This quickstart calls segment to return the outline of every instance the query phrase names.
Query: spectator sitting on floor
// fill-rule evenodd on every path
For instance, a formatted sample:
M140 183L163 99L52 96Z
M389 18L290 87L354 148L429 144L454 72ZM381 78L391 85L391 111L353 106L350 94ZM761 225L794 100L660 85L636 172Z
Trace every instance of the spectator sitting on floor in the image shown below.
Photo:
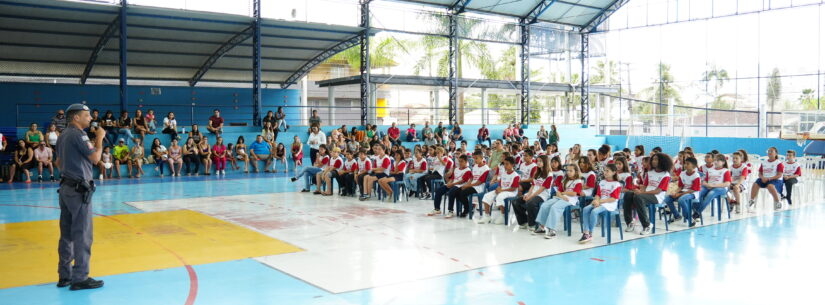
M142 112L139 108L135 111L135 115L132 127L135 133L140 135L140 139L144 139L147 133L154 134L154 132L150 131L149 127L147 126L146 119L142 114Z
M59 109L56 114L51 120L51 124L57 127L58 132L63 132L67 125L65 114L63 109Z
M419 140L416 135L416 133L415 124L411 124L409 128L407 129L406 134L406 141L409 142L418 142Z
M264 118L262 118L261 126L262 124L262 126L266 124L268 122L274 126L276 124L276 120L272 111L268 111Z
M145 122L147 127L150 134L155 134L157 127L157 123L155 118L155 114L153 109L148 109L146 114L145 117Z
M425 120L425 124L423 129L422 127L421 138L422 140L426 139L427 135L428 134L432 134L433 132L432 128L429 126L429 122Z
M438 144L438 143L432 132L426 134L424 140L424 144L428 146L434 146Z
M35 123L31 123L29 130L25 132L24 138L25 142L28 147L36 149L40 142L44 140L44 136L42 132L38 130L38 125Z
M223 132L224 120L220 115L220 110L216 109L213 112L213 116L210 117L207 126L208 133L209 132L220 136Z
M477 139L478 143L483 143L481 142L487 141L488 142L488 146L492 146L492 143L489 135L489 131L486 127L486 124L482 124L481 128L478 129Z
M454 141L462 141L463 139L462 129L461 128L459 124L454 124L453 126L451 138Z
M171 139L180 139L180 136L178 135L177 128L177 124L174 113L173 112L169 112L166 118L163 119L164 127L162 131L162 133L170 135ZM107 129L107 133L108 135L108 131Z
M130 152L129 147L125 144L125 139L122 138L118 140L118 145L114 147L113 158L114 156L114 167L115 179L120 178L121 175L120 170L120 165L126 165L130 164ZM129 178L132 178L132 173L130 169L128 171Z
M271 165L272 158L271 153L272 148L269 143L265 142L262 136L258 135L255 142L251 143L249 147L250 162L252 166L256 173L259 172L257 161L265 161L265 165L264 168L267 173Z
M434 130L434 136L437 141L437 142L441 143L443 139L442 140L443 132L444 128L442 122L439 122Z
M37 162L39 176L38 177L38 182L42 181L43 177L44 169L48 169L51 181L55 181L54 175L54 171L52 159L52 149L45 144L47 143L41 142L37 149L34 150L34 156Z
M388 130L389 139L394 145L398 145L401 143L400 136L400 130L397 126L395 122L393 122Z

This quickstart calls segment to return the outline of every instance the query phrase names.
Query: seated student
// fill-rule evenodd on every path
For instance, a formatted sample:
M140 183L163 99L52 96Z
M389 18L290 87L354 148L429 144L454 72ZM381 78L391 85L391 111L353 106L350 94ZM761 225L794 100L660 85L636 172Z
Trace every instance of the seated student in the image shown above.
M697 166L697 159L688 157L684 161L683 168L678 177L678 185L679 189L676 193L665 196L664 201L663 201L668 207L673 216L670 220L671 223L682 219L682 216L679 211L680 209L685 213L689 213L689 205L696 197L695 193L701 191L701 178L696 170ZM693 218L688 218L689 222L689 226L693 226ZM674 201L677 201L679 205L679 209L674 205Z
M459 165L456 169L454 169L451 175L452 178L444 185L435 191L434 200L434 209L426 216L432 216L440 214L441 202L443 195L447 194L448 200L448 212L445 218L450 218L454 217L453 209L457 195L460 191L460 187L472 180L472 172L468 165L468 159L465 154L458 157Z
M478 129L477 139L478 143L482 143L482 142L486 141L488 142L488 146L492 146L492 142L491 140L489 131L485 124L482 124L481 128Z
M677 157L674 161L674 167L672 171L672 180L677 179L683 169L683 165L687 156L687 154L683 151L679 151Z
M605 211L616 211L622 187L618 180L616 164L607 164L604 168L604 173L605 179L599 183L598 194L590 204L582 209L583 235L578 242L583 244L592 241L592 232L598 220L599 214Z
M172 139L171 144L169 150L169 159L170 169L172 172L172 176L180 176L182 166L183 166L182 152L182 148L178 144L178 139Z
M633 212L635 211L641 223L643 228L639 235L645 235L650 234L651 230L647 205L663 202L665 196L670 182L670 171L672 168L672 161L668 155L661 153L656 153L650 158L650 162L652 170L647 173L644 183L638 189L625 193L624 198L624 219L627 225L626 232L633 232L635 228L633 220Z
M187 176L192 175L199 175L200 161L199 163L198 157L200 153L199 146L195 143L193 138L187 138L186 142L182 147L182 161L185 166L185 171L187 172Z
M700 165L698 170L700 174L700 176L704 176L703 177L707 174L708 170L714 167L714 163L715 155L711 152L707 152L709 153L705 154L704 159L705 163L701 165Z
M741 213L741 195L745 190L745 184L751 171L747 165L748 164L743 163L744 158L741 152L738 151L733 153L733 163L730 168L731 176L731 184L730 191L733 195L733 199L730 201L730 205L734 207L737 214Z
M555 229L559 219L567 206L573 206L578 204L578 198L582 191L582 183L580 171L578 166L574 164L568 164L566 167L566 173L561 182L553 185L557 190L555 197L548 199L541 204L535 219L536 227L533 231L533 235L544 234L546 239L551 239L557 235Z
M695 225L701 214L704 210L710 204L713 199L725 196L731 183L731 176L725 156L721 154L716 154L714 158L714 167L707 170L704 180L702 184L702 189L699 194L700 203L694 206L693 217L693 225Z
M485 189L485 185L489 176L490 169L485 161L481 150L476 150L472 155L474 165L471 170L472 176L472 180L471 180L460 187L460 191L456 194L458 202L462 207L462 213L458 216L462 218L467 217L471 208L472 208L469 200L469 196L475 194L483 192Z
M51 181L55 181L54 174L54 169L52 159L52 149L43 141L41 141L39 146L34 151L34 157L37 162L38 172L38 182L42 182L43 178L44 169L48 169Z
M407 142L417 142L419 141L416 134L415 124L411 124L409 128L407 129L405 133Z
M353 175L355 179L355 183L359 188L360 193L360 197L365 197L364 189L363 180L365 176L369 175L372 168L372 162L367 156L367 149L363 148L358 151L358 158L356 162L357 164L358 171Z
M578 165L581 172L581 177L583 181L582 196L588 197L592 197L595 195L596 179L597 175L592 169L592 164L588 158L581 157L583 158L579 158Z
M259 171L257 163L260 160L265 161L265 165L264 168L266 172L268 172L273 158L271 152L272 148L270 144L264 141L262 136L258 135L255 142L251 143L249 146L249 154L250 164L257 174Z
M532 186L523 193L523 195L512 201L512 208L517 220L520 229L525 230L529 227L534 228L536 225L535 221L541 204L549 198L552 191L553 181L551 162L548 156L539 156L536 160L536 169L533 173L532 180Z
M329 157L327 152L327 148L325 144L321 144L319 147L315 162L312 166L306 167L302 170L300 174L294 177L290 178L291 182L294 182L303 177L304 179L304 187L300 192L310 192L310 186L312 183L312 178L314 178L317 173L321 172L323 167L327 165L329 161Z
M634 182L629 165L626 158L623 155L615 157L613 161L617 168L618 181L622 184L623 188L623 192L627 191L631 191L637 188Z
M129 147L125 143L125 139L121 137L118 141L118 145L114 147L113 158L114 156L114 170L116 179L121 177L120 169L120 165L128 165L131 159ZM132 178L132 174L131 169L128 169L128 174L129 178Z
M142 138L135 138L134 140L135 144L132 149L131 154L131 161L128 166L131 173L133 168L135 168L137 173L134 177L139 178L145 174L141 167L144 163L144 158L145 156Z
M407 166L407 162L404 158L402 150L397 150L393 153L394 161L388 177L385 177L378 180L378 185L385 191L386 195L385 200L391 200L388 198L393 198L394 194L390 183L397 181L403 181L405 171Z
M316 183L316 191L312 194L321 194L325 196L332 196L332 187L331 180L337 176L337 171L343 167L344 163L340 156L341 150L337 147L330 150L329 160L322 170L315 175ZM324 184L326 187L326 192L322 192L321 188Z
M770 147L767 151L768 159L761 162L759 169L759 175L758 180L754 182L751 188L751 194L748 208L750 212L754 212L756 198L761 188L766 188L774 199L774 209L777 210L781 209L782 207L779 195L782 191L783 183L784 164L778 158L778 150L774 147Z
M344 151L345 160L342 168L338 170L336 179L341 189L340 194L342 196L350 196L355 194L355 182L354 175L357 174L359 169L357 159L354 154L354 151L350 150Z
M409 192L408 196L415 192L421 195L418 191L418 179L426 174L428 165L427 161L423 156L422 150L418 149L414 151L415 158L410 162L408 162L409 166L405 178L405 186Z
M213 114L214 115L209 118L209 121L207 125L207 130L211 133L215 134L219 136L222 134L223 130L224 123L224 119L220 116L220 110L216 109L214 109Z
M211 157L213 152L212 153L211 147L209 143L209 138L205 137L198 143L200 154L199 156L204 167L204 175L211 175L210 173L211 169L212 161Z
M784 185L786 193L782 197L782 199L787 199L788 205L792 205L792 190L794 185L799 182L797 178L802 175L802 170L799 163L795 161L796 152L792 150L788 150L786 153L786 160L783 164L783 177Z
M111 171L113 164L111 149L109 146L104 146L102 152L101 157L97 165L100 173L99 180L110 179L112 178L112 173Z
M369 175L364 176L363 180L364 194L359 199L361 202L371 198L373 183L380 179L387 177L392 169L392 163L390 157L385 154L386 149L383 144L377 144L373 146L373 150L375 158L374 166L371 170Z
M534 152L530 149L524 150L524 155L521 163L517 165L517 170L520 174L520 180L519 195L524 193L531 188L535 174L537 171L537 165L534 159Z
M489 223L502 224L504 223L504 200L511 197L515 197L518 191L520 179L518 174L514 169L515 160L511 157L508 157L503 160L505 171L499 175L499 186L495 189L485 194L482 200L484 207L485 215L478 220L479 224ZM501 212L493 222L491 215L491 210L497 207Z
M273 165L272 170L274 173L278 173L277 166L278 162L282 162L284 169L284 173L289 173L288 166L288 160L284 143L277 143L273 159Z
M223 143L223 138L220 136L216 138L216 144L212 146L212 162L215 166L216 175L225 175L225 169L228 157L230 154L228 148Z
M436 191L433 188L432 181L444 178L445 182L453 171L454 163L450 157L446 155L446 150L442 147L437 147L431 154L432 162L428 161L430 168L429 172L418 179L417 184L423 191L422 199L430 199L432 194L431 193Z
M400 138L400 129L397 127L395 122L393 122L387 132L389 139L393 146L394 145L400 145L401 141Z
M159 138L155 138L152 143L151 150L152 156L156 164L155 171L159 171L159 176L163 177L163 163L169 163L170 171L174 171L173 164L168 161L169 157L168 155L168 151L166 147L162 145Z
M248 169L249 167L249 157L246 151L248 149L245 143L245 139L243 136L239 136L237 139L234 147L235 159L244 163L244 172L249 173ZM297 170L296 173L297 175Z

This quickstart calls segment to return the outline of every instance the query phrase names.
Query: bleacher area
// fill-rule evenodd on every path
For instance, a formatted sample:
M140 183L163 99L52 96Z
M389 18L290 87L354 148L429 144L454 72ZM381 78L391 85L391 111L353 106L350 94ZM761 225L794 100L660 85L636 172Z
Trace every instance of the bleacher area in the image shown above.
M596 148L605 143L605 138L596 136L596 130L592 128L583 128L579 125L556 125L560 136L559 148L563 153L575 144L581 144L583 149ZM291 126L287 131L279 133L277 141L289 147L293 141L294 136L298 136L304 145L304 165L310 165L309 154L307 126ZM224 144L233 143L242 135L248 145L255 140L256 136L260 134L261 128L250 126L226 126L223 134ZM169 147L172 138L168 135L159 132L154 135L147 135L143 142L147 157L151 150L151 145L155 138L159 138L164 146ZM476 134L481 125L462 125L464 138L468 143L468 147L472 147L477 143ZM492 139L501 139L506 125L489 125L488 128ZM7 153L3 155L5 162L10 159L10 153L16 139L12 134L13 128L8 128L2 133L8 136L8 140L11 147ZM532 143L541 125L532 125L524 131ZM156 176L160 174L154 170L156 164L143 164L144 176ZM216 135L206 132L204 125L199 129L209 140L209 144L215 144ZM22 138L25 134L27 127L18 127L16 131L15 137ZM334 129L342 127L338 126L323 126L322 130L328 135ZM411 148L424 142L402 142L403 147ZM404 132L410 126L406 125L397 125L402 131L402 139L405 139ZM379 132L385 133L390 126L379 126ZM125 178L127 171L125 165L121 165L121 173ZM419 135L424 125L417 125L416 129ZM35 167L32 171L32 177L37 178L37 170ZM188 136L181 134L182 139L180 142L181 146ZM227 171L230 175L233 171L227 165ZM291 156L289 170L293 170ZM98 174L98 169L94 168L96 178ZM264 163L260 160L259 164L261 169ZM186 132L190 131L190 127L186 125ZM284 168L279 164L278 169ZM544 127L549 129L549 124ZM131 148L133 143L128 143ZM348 130L353 126L347 126ZM242 172L242 168L236 172ZM167 176L170 171L166 171Z

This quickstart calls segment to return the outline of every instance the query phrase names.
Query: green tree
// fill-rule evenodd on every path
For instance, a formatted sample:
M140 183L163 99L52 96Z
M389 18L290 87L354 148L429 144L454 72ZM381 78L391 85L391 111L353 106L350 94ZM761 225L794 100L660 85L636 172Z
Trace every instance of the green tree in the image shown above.
M807 88L809 89L803 89L803 91L799 98L799 103L802 107L803 110L819 110L821 106L822 98L820 97L816 97L816 93L814 89Z
M776 103L780 101L782 93L782 86L780 73L778 68L774 68L769 76L768 84L766 89L767 101L770 110L768 111L774 112Z
M370 64L371 68L389 68L398 64L395 59L401 51L405 51L409 42L398 40L393 37L385 37L376 41L370 40ZM326 62L346 62L352 70L359 71L361 59L360 52L360 45L356 45L337 54L329 58Z
M674 98L676 106L683 104L679 88L675 85L673 76L670 70L670 65L662 63L657 65L658 78L653 80L653 85L641 91L642 96L645 96L648 101L659 103L662 107L649 103L636 103L634 106L636 113L661 114L668 114L668 101Z
M719 69L714 66L710 70L703 72L702 79L705 85L705 91L712 99L709 108L718 109L735 109L735 98L733 105L723 100L724 95L719 95L719 89L723 87L726 82L730 80L728 72L724 69ZM712 83L713 88L712 93L709 87Z
M595 75L591 75L591 84L617 84L620 82L618 65L615 61L611 60L608 61L600 60L596 62Z

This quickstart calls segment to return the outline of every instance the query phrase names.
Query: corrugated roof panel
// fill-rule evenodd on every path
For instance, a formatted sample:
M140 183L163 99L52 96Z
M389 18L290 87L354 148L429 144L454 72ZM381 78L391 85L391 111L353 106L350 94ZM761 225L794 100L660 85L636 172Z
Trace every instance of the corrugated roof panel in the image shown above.
M539 3L544 0L523 0L517 1L487 0L474 0L467 6L469 9L488 12L493 12L498 14L518 16L525 16Z
M6 61L0 61L0 75L51 75L76 76L83 72L84 65L78 64L61 64L49 63Z

